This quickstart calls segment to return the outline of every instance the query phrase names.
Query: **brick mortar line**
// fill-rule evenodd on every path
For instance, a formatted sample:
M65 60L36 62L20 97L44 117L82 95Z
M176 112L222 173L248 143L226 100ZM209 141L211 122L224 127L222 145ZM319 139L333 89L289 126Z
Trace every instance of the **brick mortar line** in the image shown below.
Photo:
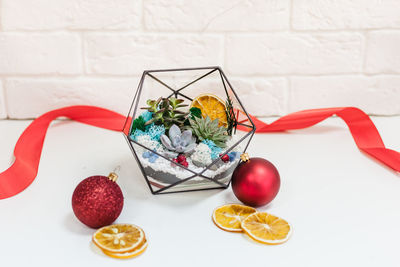
M3 28L2 23L3 23L2 14L2 3L3 5L2 0L0 0L0 33L3 32Z
M292 89L291 87L292 85L290 77L284 77L286 85L284 88L284 103L282 103L283 105L283 112L287 114L289 112L290 108L290 98L292 94L291 93Z
M37 117L17 118L13 118L9 117L11 118L1 119L0 120L1 121L31 121L37 118ZM399 114L387 115L375 114L371 113L367 113L368 115L372 117L385 118L395 118L400 117L400 115ZM276 119L286 115L290 113L288 112L287 112L283 115L278 115L262 116L258 116L256 117L262 120L265 119ZM70 119L64 118L58 118L53 121L70 121ZM336 116L332 116L334 117L330 117L327 119L340 119Z
M146 31L145 18L144 14L145 14L144 0L141 0L140 3L141 7L140 5L141 10L140 15L140 23L141 23L140 27L139 27L142 32L145 32Z
M362 28L342 29L311 29L305 30L293 29L293 33L335 33L350 32L354 32L373 31L392 31L396 32L400 31L400 27L398 28L394 28L390 27L392 28Z
M70 75L66 74L62 75L58 74L19 74L12 73L8 74L0 74L0 78L53 78L66 79L66 78L70 79L91 78L100 78L109 79L130 78L140 78L142 74L123 75L103 74L89 74L91 73L83 74L85 73L77 74L72 74Z
M80 33L79 36L80 42L80 46L81 52L80 54L81 56L82 72L85 76L87 73L86 59L86 55L85 40L84 33Z
M290 5L289 10L289 28L292 33L294 31L293 22L293 0L290 0L289 5Z
M363 54L362 71L364 73L366 73L367 62L368 50L370 39L370 33L369 31L365 31L363 34L365 42L363 48L364 49Z
M209 35L232 34L236 35L267 34L277 34L281 33L296 34L323 34L346 33L359 33L365 31L388 31L399 32L400 28L389 27L391 28L365 28L343 29L322 29L314 30L310 29L306 30L301 30L293 28L272 30L254 30L232 31L228 30L214 31L203 31L199 30L189 31L175 31L161 30L157 31L149 29L116 29L114 30L108 29L44 29L40 30L36 29L16 29L10 30L2 29L1 33L73 33L80 32L98 34L146 34L152 34L172 36L189 34L196 35Z
M225 33L222 37L221 46L220 48L222 53L221 54L222 59L221 62L222 66L221 67L223 70L226 69L227 63L226 59L227 57L227 52L226 45L227 41L226 38L227 38Z
M289 77L287 76L294 77L319 77L330 76L328 77L337 76L365 76L369 77L369 76L390 75L396 76L400 75L400 72L396 72L374 73L353 72L345 73L333 73L311 74L292 73L280 74L274 74L256 75L258 74L252 75L243 75L227 72L226 72L229 77L251 78L264 78L285 77Z
M0 78L7 79L42 79L63 80L70 79L68 80L91 79L99 80L104 79L111 79L109 80L118 79L139 79L141 76L141 74L130 75L96 74L65 75L57 75L45 74L35 75L25 74L27 75L19 74L11 74L1 75L0 73ZM324 77L352 77L356 76L363 77L371 77L394 76L399 76L400 78L400 73L343 73L321 74L295 74L269 75L247 75L249 76L230 74L227 71L228 78L248 79L277 78L305 77L317 77L315 78Z
M4 102L4 109L6 114L4 115L6 115L6 119L9 119L9 104L7 99L6 80L3 78L0 79L0 80L2 84L3 94L2 94Z

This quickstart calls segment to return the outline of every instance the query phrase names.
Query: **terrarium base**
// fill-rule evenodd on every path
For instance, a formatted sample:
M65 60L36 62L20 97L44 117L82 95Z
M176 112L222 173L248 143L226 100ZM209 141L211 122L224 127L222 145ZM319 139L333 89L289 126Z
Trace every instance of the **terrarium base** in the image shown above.
M174 184L175 185L162 191L169 192L176 192L192 190L219 188L226 188L228 185L232 174L237 164L234 164L228 168L228 169L211 179L206 178L197 176L187 180L178 178L172 174L156 170L148 166L144 168L150 183L155 190L164 189L162 188L168 187ZM213 180L218 181L213 183Z
M151 185L153 194L170 193L177 193L182 192L202 190L217 189L223 189L227 188L229 184L230 176L228 176L218 181L226 184L226 186L220 185L209 180L205 179L201 181L187 181L180 184L175 185L165 189L163 188L170 186L159 181L151 177L148 177L150 185Z

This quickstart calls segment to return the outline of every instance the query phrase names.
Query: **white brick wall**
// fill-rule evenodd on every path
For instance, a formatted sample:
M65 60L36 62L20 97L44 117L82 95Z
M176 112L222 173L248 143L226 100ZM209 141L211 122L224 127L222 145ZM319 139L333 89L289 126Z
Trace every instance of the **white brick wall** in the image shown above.
M97 78L11 78L6 81L5 85L7 89L7 100L13 104L8 107L8 115L12 118L17 118L34 117L53 109L73 104L76 105L95 105L114 110L123 114L128 114L131 102L134 96L136 86L139 82L139 78L111 78L109 79Z
M184 1L180 0L0 0L0 118L32 118L51 109L74 104L100 105L126 114L140 74L144 69L215 65L222 67L251 113L258 116L281 115L300 109L333 106L358 106L371 114L386 115L400 114L400 12L400 1L396 0L218 0Z
M366 29L389 28L400 28L400 18L399 14L400 6L400 1L396 0L337 0L333 1L329 0L293 0L292 24L294 29L303 30L326 30L349 29Z
M88 0L36 0L32 1L26 0L2 0L2 22L4 30L62 30L66 29L75 30L101 30L124 29L137 29L141 27L140 23L141 17L141 1L125 0L112 0L108 1Z
M174 66L181 66L186 67L197 66L222 65L222 39L218 36L209 36L205 35L199 36L186 34L182 36L175 36L147 34L131 34L113 33L111 34L89 34L85 36L85 51L87 72L91 74L134 75L141 75L144 69L149 69L170 68Z
M74 33L70 34L58 33L54 34L32 33L0 33L0 74L5 75L27 75L50 74L55 74L66 75L82 73L81 44L78 35Z
M346 76L341 76L302 77L291 77L290 82L291 86L290 90L289 111L296 111L301 109L327 107L332 106L356 106L371 114L400 114L400 106L399 102L400 88L400 76L390 75L369 76L355 75L350 75Z
M400 74L400 31L383 31L379 32L372 32L368 34L368 41L366 61L366 72L369 73L379 74L380 73L395 73Z
M257 116L265 116L265 114L284 114L286 111L286 103L288 83L285 78L250 78L252 79L244 78L240 79L236 78L237 79L230 79L231 83L241 100L247 111L251 114Z
M301 34L274 33L275 34L239 35L234 35L227 37L226 44L226 56L227 70L233 74L238 75L270 75L315 74L357 73L361 71L363 58L362 55L364 40L363 36L357 33Z
M250 1L232 0L217 1L213 0L193 1L171 0L144 0L144 16L146 29L170 32L189 31L212 31L225 32L239 31L243 32L254 31L286 30L289 29L290 0L254 0Z

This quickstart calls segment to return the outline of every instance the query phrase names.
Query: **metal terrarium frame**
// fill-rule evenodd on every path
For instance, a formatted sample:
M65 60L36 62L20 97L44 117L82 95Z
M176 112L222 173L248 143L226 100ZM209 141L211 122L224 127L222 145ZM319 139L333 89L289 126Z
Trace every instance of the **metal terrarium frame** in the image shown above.
M184 93L185 88L189 87L212 74L218 76L222 83L226 96L230 96L228 91L232 93L237 102L240 107L240 114L245 118L239 121L239 109L237 109L236 124L248 128L248 132L227 149L221 156L227 155L230 151L243 142L248 139L242 152L245 152L253 136L256 129L254 124L227 78L225 74L219 66L212 67L185 68L175 69L148 70L144 71L133 99L124 127L124 136L132 152L138 163L140 169L152 194L159 194L216 189L224 189L229 186L232 174L229 173L224 182L216 177L211 178L205 175L206 171L210 169L222 159L218 158L215 160L199 172L197 172L187 167L180 165L180 168L191 173L189 177L172 182L161 186L154 182L154 178L151 177L149 172L143 165L138 155L138 151L136 151L135 146L150 151L160 157L174 164L171 159L155 151L134 140L130 136L130 130L132 126L130 122L136 117L139 106L139 102L143 89L145 78L149 77L166 88L171 93L165 97L175 96L176 98L181 97L193 102L193 98ZM177 72L182 72L184 71L204 71L205 73L187 83L183 86L175 88L156 76L160 73ZM188 186L181 188L176 187L196 178L202 178L203 182L195 183L193 187ZM240 162L240 159L232 168L234 169Z

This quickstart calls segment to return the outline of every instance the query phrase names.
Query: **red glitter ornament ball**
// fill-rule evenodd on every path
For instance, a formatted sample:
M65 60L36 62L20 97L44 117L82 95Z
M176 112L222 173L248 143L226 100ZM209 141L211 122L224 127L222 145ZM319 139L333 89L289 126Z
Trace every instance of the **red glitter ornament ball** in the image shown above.
M236 197L242 202L247 205L256 207L265 205L269 203L274 199L278 192L280 187L280 177L277 169L272 163L262 158L250 158L250 160L246 154L247 158L244 159L241 157L243 161L235 169L232 176L232 189Z
M84 224L92 228L99 228L113 223L118 217L122 211L124 200L122 192L119 186L112 178L110 173L110 177L102 176L92 176L87 178L80 182L74 191L72 198L72 206L75 216Z

